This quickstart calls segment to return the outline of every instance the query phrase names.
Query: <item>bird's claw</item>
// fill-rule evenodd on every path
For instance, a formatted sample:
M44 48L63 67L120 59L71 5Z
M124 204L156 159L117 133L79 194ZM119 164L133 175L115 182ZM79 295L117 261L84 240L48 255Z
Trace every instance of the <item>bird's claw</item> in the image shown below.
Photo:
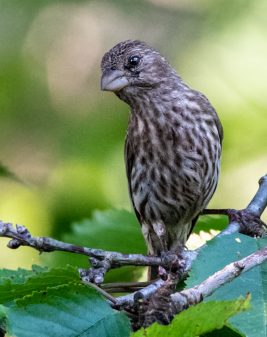
M259 237L263 236L266 232L267 230L267 226L259 217L245 209L243 210L239 210L229 209L228 211L228 215L230 222L237 222L240 226L240 233L250 236L255 237Z
M167 280L170 276L172 273L172 276L178 276L184 271L185 263L182 253L182 247L176 251L166 251L161 253L161 257L164 262L164 268L160 265L158 272L159 277L163 279L163 280Z

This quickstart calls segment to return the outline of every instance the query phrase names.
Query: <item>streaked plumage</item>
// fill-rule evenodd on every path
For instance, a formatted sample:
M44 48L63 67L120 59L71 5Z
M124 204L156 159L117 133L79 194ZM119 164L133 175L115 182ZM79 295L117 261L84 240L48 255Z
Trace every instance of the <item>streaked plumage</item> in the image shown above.
M129 40L118 44L105 54L102 60L102 89L112 91L121 99L131 106L131 110L125 146L125 157L130 196L136 214L140 223L151 254L159 254L168 250L175 251L186 242L196 219L200 212L206 207L216 188L218 180L223 132L221 124L215 110L204 95L188 87L160 54L143 42Z

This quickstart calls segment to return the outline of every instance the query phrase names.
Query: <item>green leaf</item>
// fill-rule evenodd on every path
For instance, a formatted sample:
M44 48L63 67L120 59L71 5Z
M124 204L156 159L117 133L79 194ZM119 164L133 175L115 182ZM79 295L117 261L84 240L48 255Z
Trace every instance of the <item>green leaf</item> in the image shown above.
M206 299L208 301L232 299L250 292L252 298L251 302L252 309L237 316L230 319L231 324L248 337L266 337L266 318L267 276L267 264L265 263L241 275L231 282L226 284L217 290L213 295ZM267 246L267 238L263 238L259 240L240 234L234 234L211 240L207 244L201 251L197 259L194 263L191 270L189 278L186 280L187 288L190 288L198 284L215 272L221 269L226 265L232 262L240 259L254 252L263 246Z
M4 306L0 305L0 336L2 336L1 332L5 331L6 323L7 325L6 309Z
M266 262L262 264L261 265L259 269L260 269L262 283L263 299L264 305L264 309L265 315L267 312L267 264ZM266 247L267 243L267 238L262 238L257 241L260 249ZM267 320L266 314L265 317L265 324ZM266 336L267 334L267 326L266 328Z
M4 270L0 271L0 276L2 276L0 287L0 303L5 304L12 301L30 294L34 291L41 291L45 290L49 287L54 287L60 285L68 284L72 282L80 283L79 275L77 271L74 267L68 266L64 268L45 269L34 267L33 271L20 269L16 271Z
M1 285L6 283L9 281L15 284L20 284L24 283L27 278L36 274L36 273L46 269L39 266L37 267L40 269L34 269L38 266L33 265L35 266L32 266L32 270L28 270L20 268L16 269L18 270L0 269L0 287L1 289Z
M72 224L72 233L64 235L64 239L73 240L81 245L85 245L89 242L92 247L109 250L119 251L123 253L146 253L146 246L141 231L140 226L134 214L125 210L113 210L101 211L95 211L93 214L92 219L87 219L81 222Z
M201 337L247 337L243 334L242 334L228 325L229 326L224 326L224 327L218 330L217 329L211 332L201 335Z
M134 214L125 210L116 210L101 211L95 211L93 214L92 219L87 219L73 224L71 233L64 235L62 239L63 241L68 242L82 246L97 248L113 251L118 251L124 253L137 253L146 254L147 250L139 224ZM128 281L137 280L140 274L142 268L130 267L126 267L110 271L105 280L109 282L116 281ZM56 255L57 259L52 258L51 264L55 265L67 263L71 263L75 265L84 266L88 266L88 261L87 259L60 253Z
M16 301L16 303L7 309L7 331L9 334L21 337L69 337L85 337L89 336L114 337L124 337L129 336L130 332L129 320L125 315L114 310L106 303L94 289L84 285L72 284L73 285L61 286L48 289L42 292L36 292L32 295Z
M216 215L214 216L206 215L204 216L200 216L193 231L198 234L200 231L204 231L208 232L212 229L221 231L221 230L225 228L225 227L228 223L229 222L227 216Z
M140 337L144 336L149 337L161 337L165 336L172 337L190 337L199 336L205 333L213 331L222 328L230 317L244 310L247 310L249 306L249 298L244 299L239 299L231 301L209 302L203 303L193 306L177 315L175 317L169 325L163 326L156 323L145 329L143 328L131 335L131 337Z
M15 284L21 284L25 282L28 278L37 274L40 273L47 271L49 269L46 267L42 267L35 264L34 263L31 270L27 269L19 268L15 270L13 269L0 269L0 285L5 283L8 281Z

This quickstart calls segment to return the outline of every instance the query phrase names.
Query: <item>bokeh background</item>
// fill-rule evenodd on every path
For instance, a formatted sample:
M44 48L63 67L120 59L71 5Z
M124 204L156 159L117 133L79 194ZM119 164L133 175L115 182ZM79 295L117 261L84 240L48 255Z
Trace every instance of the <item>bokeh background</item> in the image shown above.
M267 42L267 0L164 0L57 1L43 0L0 0L0 161L14 173L18 179L0 178L0 219L24 224L36 235L48 235L60 238L69 231L72 223L90 217L93 210L117 207L130 209L123 159L123 147L129 108L112 94L99 92L100 62L104 53L119 41L131 38L145 40L163 53L189 85L207 95L220 115L225 131L221 176L219 187L209 207L226 208L243 208L257 189L257 181L266 172L267 156ZM26 247L14 252L5 248L6 240L0 239L0 268L28 267L33 263L39 263L39 254Z

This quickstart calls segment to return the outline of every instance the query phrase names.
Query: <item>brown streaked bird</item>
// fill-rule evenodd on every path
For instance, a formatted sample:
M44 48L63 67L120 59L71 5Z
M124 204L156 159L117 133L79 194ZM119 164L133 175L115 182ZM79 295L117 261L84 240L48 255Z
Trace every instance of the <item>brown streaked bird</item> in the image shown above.
M149 46L144 42L136 40L127 40L116 45L104 55L101 65L102 72L101 89L114 92L118 97L129 105L131 110L125 145L125 154L126 168L130 195L136 215L141 225L143 234L147 243L150 254L159 255L168 251L177 252L186 242L191 232L199 214L207 205L215 191L218 181L223 133L222 126L215 110L207 98L201 93L192 89L184 83L177 73L160 53Z

